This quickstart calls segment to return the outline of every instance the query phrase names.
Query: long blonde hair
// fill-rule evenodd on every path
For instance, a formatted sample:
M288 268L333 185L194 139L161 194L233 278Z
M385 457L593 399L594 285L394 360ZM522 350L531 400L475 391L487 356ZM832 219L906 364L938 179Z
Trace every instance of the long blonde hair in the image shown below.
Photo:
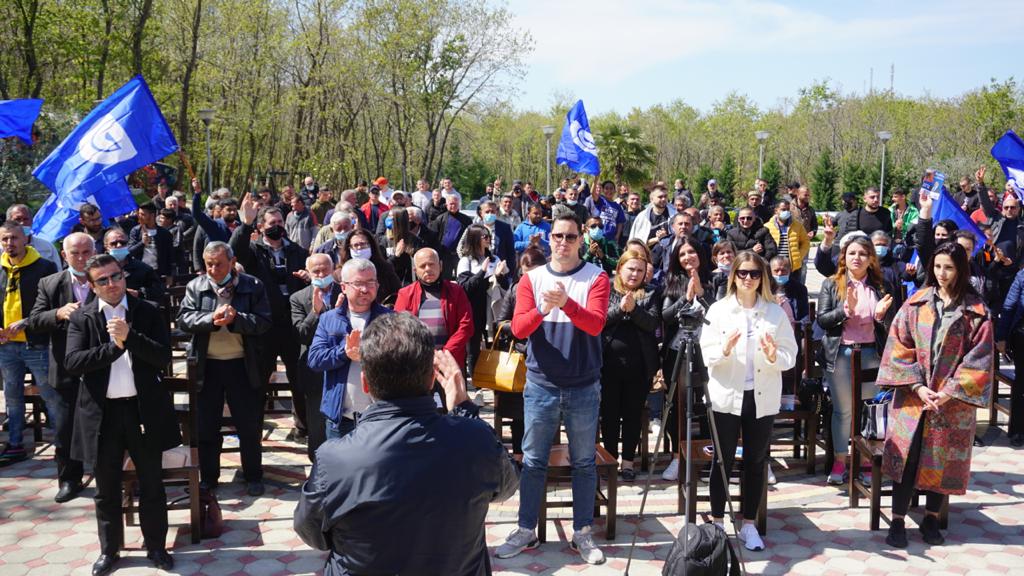
M867 236L859 236L850 240L841 250L836 273L832 278L837 287L837 293L840 302L844 302L847 286L848 272L845 258L847 250L855 244L861 246L868 254L868 268L866 277L869 284L877 288L880 292L884 293L884 283L882 271L873 245Z
M745 250L738 253L734 259L729 274L727 284L727 297L736 294L736 282L737 272L741 264L748 262L752 262L756 264L761 273L760 283L757 292L759 297L769 302L773 302L774 282L770 269L764 258L752 251Z
M613 282L613 288L622 295L632 292L636 300L642 300L646 293L644 287L643 281L639 288L631 291L625 286L621 271L625 264L633 260L638 260L644 263L645 275L648 261L644 254L638 250L630 249L624 252L620 257L617 263L615 276Z

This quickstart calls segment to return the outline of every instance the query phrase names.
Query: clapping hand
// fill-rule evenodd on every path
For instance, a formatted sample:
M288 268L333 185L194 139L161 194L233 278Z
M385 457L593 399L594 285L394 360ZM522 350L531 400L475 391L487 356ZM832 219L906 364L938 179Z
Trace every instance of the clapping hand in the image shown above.
M115 318L110 319L107 323L107 331L111 339L117 347L123 349L128 333L128 325L123 318Z
M635 298L633 292L628 292L622 299L620 303L620 307L623 312L627 313L631 313L635 308L636 303Z
M738 342L740 338L741 334L739 330L734 329L726 338L725 345L723 348L723 356L729 356L732 352Z
M563 283L558 281L555 289L544 291L542 294L542 299L541 312L546 315L554 308L560 308L564 306L568 300L568 296Z
M326 305L325 304L323 298L324 291L314 285L313 290L312 299L312 303L313 311L318 314L322 313Z
M771 335L766 333L761 336L760 341L761 350L765 354L766 358L769 363L774 363L777 358L778 344Z
M848 312L853 312L856 308L858 301L858 296L856 290L852 285L848 285L846 291L846 303Z
M226 304L219 307L214 313L214 325L220 327L232 324L237 314L235 309L230 304Z
M877 302L874 313L876 320L881 321L893 303L893 298L891 294L887 294Z
M502 277L508 273L508 267L505 261L499 259L495 267L494 272L494 276L498 277Z
M346 355L349 359L357 362L361 360L359 346L361 339L361 331L357 330L353 330L346 339L344 350Z
M686 295L687 301L692 301L696 298L703 296L704 292L704 288L700 281L699 274L696 267L688 264L687 271L690 276L687 287L687 291Z
M469 400L461 369L449 350L441 350L435 351L434 358L434 373L435 379L441 386L444 391L448 410L452 410L461 403Z
M57 309L56 316L59 321L65 321L69 320L71 314L81 306L78 302L70 302Z
M309 283L311 279L310 275L308 271L304 269L300 269L292 273L293 276L302 279L304 282Z

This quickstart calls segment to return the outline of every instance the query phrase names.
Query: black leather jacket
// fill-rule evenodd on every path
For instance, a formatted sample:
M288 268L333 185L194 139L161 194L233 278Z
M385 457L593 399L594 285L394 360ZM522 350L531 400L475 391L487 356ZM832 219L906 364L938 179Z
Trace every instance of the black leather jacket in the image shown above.
M315 464L303 488L294 517L294 528L305 543L319 550L331 550L323 574L327 576L367 574L407 574L449 576L483 576L491 573L483 525L490 502L507 500L518 490L518 473L506 451L487 424L478 419L478 407L466 401L445 417L437 414L433 398L427 395L375 402L362 415L353 432L341 440L329 440L318 449Z
M826 372L833 372L842 338L843 326L847 317L839 297L835 280L827 277L823 282L819 292L816 318L819 325L825 332L822 342L823 358L819 358ZM874 333L876 350L880 357L884 349L888 333L888 329L898 309L894 306L890 306L883 321L874 323ZM879 300L886 294L892 294L892 289L888 286L872 286L876 296Z
M272 323L270 306L263 283L253 276L241 274L231 302L237 313L234 322L228 326L229 331L242 335L246 373L252 389L259 389L266 379L261 375L261 335L270 330ZM213 325L213 313L219 306L214 284L208 276L202 275L189 282L177 319L178 326L185 332L193 334L188 356L196 359L195 371L198 387L202 387L210 334L221 328ZM282 333L281 338L291 336Z
M641 346L640 355L644 368L643 381L648 384L660 366L658 355L658 341L655 334L661 323L662 294L656 290L648 290L643 298L637 301L632 312L627 313L622 310L621 303L624 296L613 288L609 296L609 303L605 326L602 333L605 354L609 354L609 344L614 339L623 337L621 332L625 330L633 330Z

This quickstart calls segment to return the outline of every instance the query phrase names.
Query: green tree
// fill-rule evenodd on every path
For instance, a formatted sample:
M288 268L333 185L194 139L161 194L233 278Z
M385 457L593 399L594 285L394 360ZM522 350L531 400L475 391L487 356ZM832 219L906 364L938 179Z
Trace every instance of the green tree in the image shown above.
M735 161L731 154L727 154L718 172L717 180L719 189L722 191L726 198L726 202L732 205L741 205L744 203L733 195L737 193L738 180L739 178Z
M603 166L603 171L612 175L617 185L624 183L639 184L649 180L650 176L649 170L654 164L655 147L645 142L639 128L618 123L604 125L595 138L599 156Z
M836 193L839 176L838 170L832 159L831 151L825 148L818 158L811 175L811 188L812 204L819 210L833 210L838 206Z
M862 164L853 160L846 160L842 166L842 189L844 193L854 193L859 200L865 190L870 184L868 172Z
M701 164L698 168L690 189L693 194L694 201L699 203L701 198L707 192L707 182L717 177L712 167L706 164Z
M773 156L764 163L762 171L762 177L767 183L767 189L770 197L778 198L784 185L784 176L782 168L777 159Z

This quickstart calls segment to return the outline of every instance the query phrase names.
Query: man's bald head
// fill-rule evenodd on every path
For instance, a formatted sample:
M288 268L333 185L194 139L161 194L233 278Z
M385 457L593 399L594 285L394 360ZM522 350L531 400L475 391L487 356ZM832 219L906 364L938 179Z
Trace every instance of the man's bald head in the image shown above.
M437 251L431 248L422 248L414 254L414 267L418 280L426 284L434 284L438 279L441 272L440 259Z

